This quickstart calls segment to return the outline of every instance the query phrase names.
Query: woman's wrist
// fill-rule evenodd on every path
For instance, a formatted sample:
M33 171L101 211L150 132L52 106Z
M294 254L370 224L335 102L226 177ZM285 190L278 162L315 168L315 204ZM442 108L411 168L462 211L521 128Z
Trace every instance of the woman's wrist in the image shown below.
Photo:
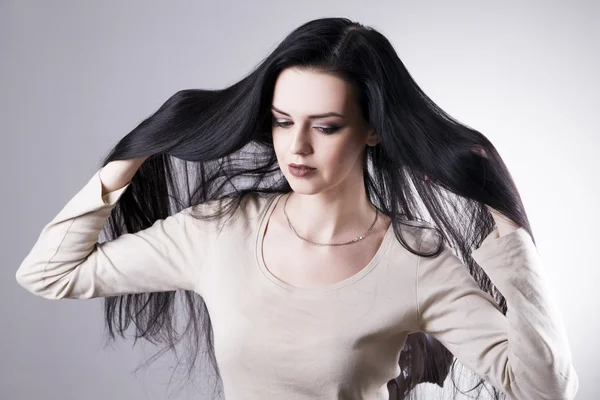
M124 160L115 160L110 162L102 168L99 173L103 188L102 195L120 189L129 183L139 168L148 157L144 157Z

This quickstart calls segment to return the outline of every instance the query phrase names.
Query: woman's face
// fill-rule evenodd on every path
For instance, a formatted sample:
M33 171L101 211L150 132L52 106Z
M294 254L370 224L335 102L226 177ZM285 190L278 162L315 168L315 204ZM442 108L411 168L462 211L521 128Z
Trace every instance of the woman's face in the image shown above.
M353 93L352 86L340 78L323 72L304 71L294 68L288 68L280 73L275 85L272 108L272 136L277 159L283 173L294 191L305 194L317 194L340 184L347 185L363 184L362 177L362 157L366 145L374 146L378 140L377 136L362 117ZM290 163L306 165L317 169L303 177L294 176L288 168ZM334 112L341 116L310 117Z

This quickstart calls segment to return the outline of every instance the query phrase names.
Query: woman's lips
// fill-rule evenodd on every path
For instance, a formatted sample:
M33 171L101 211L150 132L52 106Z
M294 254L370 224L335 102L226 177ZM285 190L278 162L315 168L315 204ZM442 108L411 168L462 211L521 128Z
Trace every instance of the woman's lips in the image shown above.
M292 175L298 177L304 177L309 175L313 172L316 171L316 168L302 168L289 165L289 170Z

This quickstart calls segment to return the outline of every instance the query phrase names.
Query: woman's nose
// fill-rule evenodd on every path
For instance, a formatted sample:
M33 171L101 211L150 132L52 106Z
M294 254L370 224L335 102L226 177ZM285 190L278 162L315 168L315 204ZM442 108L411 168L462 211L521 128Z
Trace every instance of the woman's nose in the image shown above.
M308 153L311 147L310 138L310 130L300 127L291 133L292 135L290 145L290 151L295 154L300 153Z

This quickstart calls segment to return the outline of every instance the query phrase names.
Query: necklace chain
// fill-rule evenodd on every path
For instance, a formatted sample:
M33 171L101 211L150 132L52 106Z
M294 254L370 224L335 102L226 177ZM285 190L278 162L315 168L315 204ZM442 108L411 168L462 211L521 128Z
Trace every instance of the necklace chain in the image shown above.
M283 210L289 225L292 230L296 235L296 236L305 241L312 244L320 246L340 246L355 243L363 239L371 232L375 225L377 221L379 212L376 207L376 212L375 219L373 223L366 233L360 236L358 236L352 240L347 242L336 244L327 244L317 243L304 238L299 235L293 226L286 211L286 206L288 201L291 196L291 192L287 197L285 201Z

